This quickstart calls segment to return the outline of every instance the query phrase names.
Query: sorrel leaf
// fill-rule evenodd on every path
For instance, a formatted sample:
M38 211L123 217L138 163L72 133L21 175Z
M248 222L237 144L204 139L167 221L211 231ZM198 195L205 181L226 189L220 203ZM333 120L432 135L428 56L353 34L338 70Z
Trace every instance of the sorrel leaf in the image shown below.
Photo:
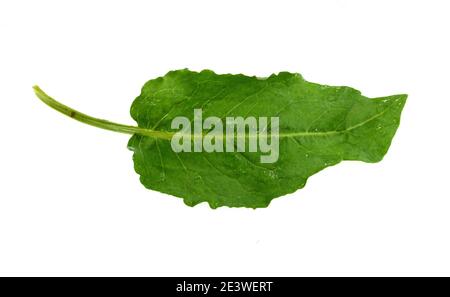
M134 166L144 187L183 198L186 205L193 206L206 201L213 208L222 206L259 208L268 206L272 199L295 191L303 187L310 176L325 168L346 160L358 160L371 163L380 161L386 153L399 124L401 112L407 98L404 94L370 99L361 95L359 91L349 87L334 87L312 83L303 79L301 75L283 72L264 79L239 75L218 75L211 71L194 72L187 70L177 70L147 82L131 106L131 115L139 127L123 125L91 117L70 108L54 100L37 87L35 89L37 96L48 105L73 118L91 125L119 132L133 134L127 146L133 151ZM260 163L261 152L173 152L170 141L175 132L171 127L172 119L181 116L193 121L193 109L202 109L204 117L213 116L222 119L229 117L279 117L279 157L275 163Z

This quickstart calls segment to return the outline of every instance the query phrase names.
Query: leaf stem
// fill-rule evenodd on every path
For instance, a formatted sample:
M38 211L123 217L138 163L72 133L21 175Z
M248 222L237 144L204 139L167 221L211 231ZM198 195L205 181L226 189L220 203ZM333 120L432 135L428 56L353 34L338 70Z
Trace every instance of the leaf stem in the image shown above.
M120 124L97 118L92 117L71 108L57 101L45 93L38 85L32 87L36 95L40 100L50 107L62 113L63 114L83 123L100 128L126 134L137 134L145 136L154 137L164 139L169 139L173 136L173 132L157 131L153 130L139 127Z

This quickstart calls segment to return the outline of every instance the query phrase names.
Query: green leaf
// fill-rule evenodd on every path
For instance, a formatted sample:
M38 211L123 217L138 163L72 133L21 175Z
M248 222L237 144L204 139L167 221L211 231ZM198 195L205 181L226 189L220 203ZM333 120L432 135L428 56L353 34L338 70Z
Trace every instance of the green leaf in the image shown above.
M383 158L399 125L400 117L407 96L403 94L371 99L362 96L360 92L350 87L335 87L306 82L301 75L283 72L264 79L239 75L219 75L207 70L198 73L187 70L171 71L164 76L147 82L131 106L131 116L138 123L138 127L117 124L87 116L57 102L35 87L38 97L52 107L80 121L106 129L132 134L128 146L133 152L134 166L144 187L183 198L186 205L193 206L206 201L213 209L221 206L258 208L268 206L272 199L295 191L303 187L310 176L325 168L346 160L358 160L366 162L378 162ZM171 146L171 139L177 131L171 128L172 119L182 116L194 121L194 109L202 109L204 118L214 116L225 122L227 117L279 117L279 156L275 163L261 163L262 152L174 152ZM209 132L203 131L202 136Z

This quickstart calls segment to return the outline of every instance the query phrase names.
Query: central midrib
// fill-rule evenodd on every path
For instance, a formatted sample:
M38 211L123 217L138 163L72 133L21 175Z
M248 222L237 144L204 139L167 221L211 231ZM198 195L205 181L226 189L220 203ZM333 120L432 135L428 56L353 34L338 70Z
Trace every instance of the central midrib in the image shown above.
M378 118L384 114L388 110L387 108L379 113L361 122L342 130L322 131L306 131L286 133L279 133L277 137L281 138L309 137L333 136L331 135L341 134L345 133L360 127ZM134 134L139 134L144 136L148 136L163 139L170 139L177 133L179 136L184 137L202 138L209 133L195 134L186 134L177 132L168 131L161 131L148 129L139 127L134 127L143 130ZM260 134L239 134L234 136L237 138L256 138ZM164 134L163 138L154 134L157 133ZM222 134L222 138L228 137L226 135ZM216 137L220 135L215 135Z

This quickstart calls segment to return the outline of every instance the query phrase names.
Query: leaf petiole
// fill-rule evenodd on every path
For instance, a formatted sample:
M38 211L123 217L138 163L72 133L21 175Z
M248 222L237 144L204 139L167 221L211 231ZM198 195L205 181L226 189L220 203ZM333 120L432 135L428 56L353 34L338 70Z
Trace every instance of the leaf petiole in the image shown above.
M170 140L173 135L173 132L157 131L153 130L134 126L125 125L108 121L103 119L95 118L80 112L69 107L57 101L45 93L39 86L35 85L33 88L36 95L40 100L50 107L58 111L63 114L83 123L96 127L121 133L130 134L136 134L163 139L167 139Z

